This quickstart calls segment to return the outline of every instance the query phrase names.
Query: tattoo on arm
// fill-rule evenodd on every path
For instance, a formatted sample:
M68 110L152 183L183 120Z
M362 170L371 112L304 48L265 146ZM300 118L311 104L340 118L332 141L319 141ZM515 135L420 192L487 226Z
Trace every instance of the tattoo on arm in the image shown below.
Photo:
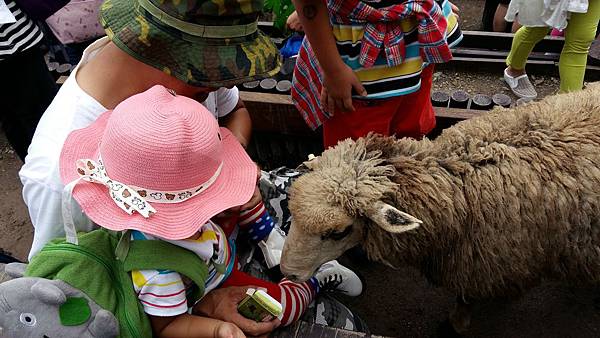
M303 8L303 14L306 18L310 20L314 19L317 13L317 9L315 5L305 5Z

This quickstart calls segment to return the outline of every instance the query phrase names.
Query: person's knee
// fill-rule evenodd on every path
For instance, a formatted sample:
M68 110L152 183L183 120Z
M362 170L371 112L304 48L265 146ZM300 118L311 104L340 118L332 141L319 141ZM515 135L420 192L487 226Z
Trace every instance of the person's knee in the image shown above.
M587 54L591 45L595 38L595 31L591 31L589 32L580 31L570 32L567 31L566 39L565 40L564 51L567 52L579 54Z

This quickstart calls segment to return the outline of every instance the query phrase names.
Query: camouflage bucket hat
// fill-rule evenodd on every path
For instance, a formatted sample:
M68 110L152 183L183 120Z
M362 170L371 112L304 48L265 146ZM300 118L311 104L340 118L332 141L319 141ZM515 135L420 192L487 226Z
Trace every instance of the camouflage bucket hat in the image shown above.
M109 37L118 47L137 59L185 82L194 86L205 87L221 87L234 85L275 75L279 70L281 63L278 50L268 37L257 29L258 14L263 9L263 0L106 0L101 7L101 22Z

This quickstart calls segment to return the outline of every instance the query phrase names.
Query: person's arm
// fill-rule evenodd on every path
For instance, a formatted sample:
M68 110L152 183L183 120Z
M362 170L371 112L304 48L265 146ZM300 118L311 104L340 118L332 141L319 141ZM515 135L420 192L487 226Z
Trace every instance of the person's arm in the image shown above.
M186 314L176 316L168 317L149 316L155 337L181 338L245 338L244 333L234 324L215 319Z
M252 127L252 122L249 113L244 104L242 100L238 98L238 102L231 112L219 119L220 125L230 130L244 148L247 148L251 137Z
M280 321L276 319L264 322L258 322L244 317L237 311L237 305L245 298L247 289L252 286L246 287L226 287L213 290L204 296L200 302L194 306L193 313L201 316L218 319L227 322L233 323L238 327L246 334L252 336L261 336L270 333L280 325Z
M359 95L363 96L367 95L366 91L352 70L343 62L337 49L335 39L330 27L328 12L326 4L323 0L293 0L300 22L323 71L324 79L324 88L321 99L322 103L326 104L330 113L334 113L334 107L337 107L345 111L354 110L351 97L353 88Z

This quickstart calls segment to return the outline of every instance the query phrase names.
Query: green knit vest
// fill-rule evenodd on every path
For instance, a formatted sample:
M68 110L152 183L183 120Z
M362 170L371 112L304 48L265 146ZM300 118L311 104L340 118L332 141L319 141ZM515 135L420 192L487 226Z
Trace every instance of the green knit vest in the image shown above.
M95 230L88 233L78 233L79 245L71 244L62 239L55 240L46 245L30 262L25 275L31 277L38 277L54 280L61 280L85 293L101 307L115 315L120 325L120 337L152 337L152 329L148 318L135 292L129 271L134 270L162 269L175 271L190 278L198 288L197 297L203 294L205 282L208 275L208 267L197 255L190 251L166 242L151 240L129 242L127 237L124 245L119 243L120 234L102 230ZM120 251L119 258L115 252Z

